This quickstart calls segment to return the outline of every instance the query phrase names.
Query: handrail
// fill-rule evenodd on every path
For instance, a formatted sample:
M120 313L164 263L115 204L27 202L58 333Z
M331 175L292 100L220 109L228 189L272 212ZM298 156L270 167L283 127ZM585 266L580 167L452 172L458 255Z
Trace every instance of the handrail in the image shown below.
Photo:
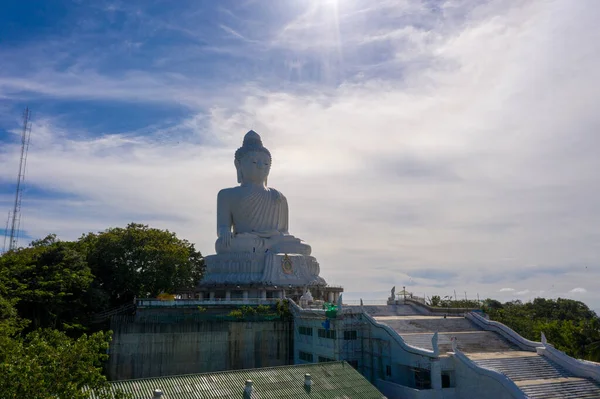
M464 314L474 310L474 308L446 308L434 307L430 306L423 302L414 298L405 298L404 302L414 307L418 310L423 310L428 312L431 314L451 314L455 315L460 314Z
M148 306L161 307L178 307L207 305L220 304L234 304L238 305L261 304L274 304L283 299L284 298L233 298L227 299L221 298L207 299L209 298L201 299L183 299L163 300L152 298L146 299L137 299L137 306L142 307Z
M528 399L529 397L516 385L514 381L501 372L481 366L471 360L457 348L453 348L454 353L449 352L454 358L460 361L476 373L484 375L498 382L516 399Z
M361 303L365 305L377 305L384 306L388 303L384 300L349 300L343 299L343 305L350 306L356 306L361 304Z
M576 359L570 356L548 344L543 347L537 348L537 353L550 359L564 368L570 371L577 376L589 377L600 383L600 363L598 363Z
M522 349L535 352L537 348L543 346L542 342L537 342L526 339L506 325L496 321L488 320L474 312L468 312L466 318L470 320L485 330L497 332L510 341L518 345Z
M387 325L379 322L363 310L363 316L372 324L377 327L384 329L390 336L394 338L399 345L407 352L432 358L437 358L439 355L439 349L434 344L434 350L430 350L413 346L407 343L397 332Z

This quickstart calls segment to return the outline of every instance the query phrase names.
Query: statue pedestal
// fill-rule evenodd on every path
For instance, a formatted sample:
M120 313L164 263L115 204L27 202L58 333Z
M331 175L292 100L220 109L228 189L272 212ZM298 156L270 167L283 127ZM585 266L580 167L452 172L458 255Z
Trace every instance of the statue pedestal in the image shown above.
M256 285L254 284L289 286L323 286L327 285L324 279L319 277L320 267L315 257L298 254L269 253L263 254L242 252L238 253L229 253L212 255L205 257L206 268L204 277L199 286L214 285Z

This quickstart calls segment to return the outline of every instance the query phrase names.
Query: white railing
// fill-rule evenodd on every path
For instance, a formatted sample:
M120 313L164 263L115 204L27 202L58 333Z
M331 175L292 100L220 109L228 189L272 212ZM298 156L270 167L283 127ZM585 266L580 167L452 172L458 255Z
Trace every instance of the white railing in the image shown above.
M399 345L402 349L410 353L425 356L432 358L437 358L439 354L439 350L435 344L433 350L430 350L413 346L407 343L397 332L387 325L380 323L368 314L363 311L363 315L367 321L377 328L380 328L387 332Z
M561 351L548 344L543 347L537 347L537 353L546 357L568 370L577 376L582 377L588 377L594 379L595 381L600 382L600 363L591 362L583 360L576 359L567 355Z
M524 350L529 351L536 351L536 348L544 346L541 342L532 341L525 338L507 326L496 321L488 320L474 312L470 312L466 314L466 318L472 321L484 330L496 332L498 333Z
M379 305L383 306L387 304L387 300L362 300L363 305ZM359 305L361 304L361 300L347 300L343 299L343 305L354 306Z
M495 370L480 366L474 362L455 347L452 356L470 369L475 373L481 375L486 376L499 383L507 390L514 399L528 399L528 396L516 385L514 381L509 378L504 374Z
M186 307L210 305L239 305L262 304L274 304L284 299L282 298L247 298L245 299L241 298L223 299L219 298L211 299L179 299L171 300L149 299L137 299L137 307Z
M326 310L322 308L322 304L321 306L307 307L306 308L299 306L293 299L285 298L289 300L290 310L294 316L304 315L307 316L311 316L314 318L320 318L324 319L326 316L325 314Z

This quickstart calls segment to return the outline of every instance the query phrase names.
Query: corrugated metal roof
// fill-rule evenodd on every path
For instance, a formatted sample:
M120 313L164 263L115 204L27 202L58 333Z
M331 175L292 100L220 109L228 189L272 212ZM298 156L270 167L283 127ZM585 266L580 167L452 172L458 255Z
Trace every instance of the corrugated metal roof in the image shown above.
M182 375L119 381L110 382L113 390L119 389L133 395L134 399L151 399L155 388L163 391L163 399L238 398L243 398L245 381L249 379L253 381L253 388L252 399L276 398L341 398L364 399L385 398L375 387L351 366L345 362L330 362L324 363L237 370L210 373ZM306 390L304 386L305 373L311 374L312 384L310 391Z

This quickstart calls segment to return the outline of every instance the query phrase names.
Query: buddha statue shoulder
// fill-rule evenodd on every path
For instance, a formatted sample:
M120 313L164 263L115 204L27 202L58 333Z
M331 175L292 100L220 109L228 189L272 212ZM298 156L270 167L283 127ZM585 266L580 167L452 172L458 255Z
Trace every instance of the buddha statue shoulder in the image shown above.
M263 146L261 138L257 133L251 130L245 135L242 146L236 151L234 162L237 172L237 179L239 186L224 189L219 192L217 198L217 233L218 237L215 247L217 253L240 252L264 253L268 252L283 253L296 253L304 255L310 255L312 247L288 233L288 205L287 200L283 194L277 190L267 186L267 182L272 160L270 152Z

